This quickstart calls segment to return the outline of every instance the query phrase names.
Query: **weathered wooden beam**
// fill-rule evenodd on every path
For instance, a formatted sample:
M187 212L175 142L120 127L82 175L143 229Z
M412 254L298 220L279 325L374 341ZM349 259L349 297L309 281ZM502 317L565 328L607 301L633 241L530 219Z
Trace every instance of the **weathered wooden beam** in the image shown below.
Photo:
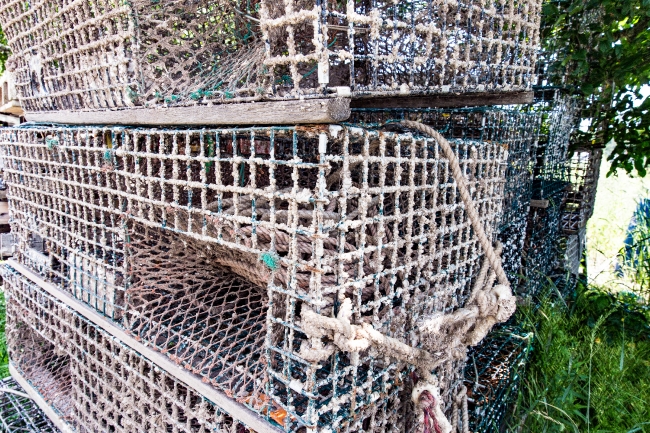
M346 98L333 98L329 99L314 99L283 101L274 101L179 107L157 108L138 108L119 110L93 111L61 111L26 113L27 121L47 123L58 123L78 125L98 124L103 125L132 125L136 126L153 125L278 125L336 123L348 119L350 115L350 100Z
M534 91L521 91L519 92L495 92L473 93L450 93L434 95L420 96L402 96L371 98L363 98L353 99L351 103L350 108L445 108L498 105L528 104L533 102Z
M533 208L540 208L544 209L548 208L549 204L550 204L549 200L543 199L539 200L531 200L530 203L530 207Z

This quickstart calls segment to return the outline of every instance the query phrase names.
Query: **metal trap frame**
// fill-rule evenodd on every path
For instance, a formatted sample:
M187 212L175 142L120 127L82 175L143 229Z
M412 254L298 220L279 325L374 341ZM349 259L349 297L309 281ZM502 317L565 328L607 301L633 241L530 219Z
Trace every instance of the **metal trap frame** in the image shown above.
M37 285L5 264L1 269L8 295L7 314L9 323L8 344L13 365L28 382L69 426L74 431L97 432L128 432L136 430L194 433L213 431L235 433L248 433L247 428L190 388L103 329L87 319ZM62 361L52 365L52 356ZM34 341L43 343L35 346Z
M304 426L354 431L398 424L405 413L401 393L409 370L405 366L372 354L355 361L343 352L320 364L307 361L301 356L300 310L306 306L325 314L335 314L340 296L352 296L356 321L368 321L387 335L409 336L408 320L433 311L450 311L463 305L481 263L482 253L465 217L445 160L440 157L435 141L402 130L393 122L383 131L354 125L308 127L165 129L29 126L2 131L2 151L8 162L7 171L14 228L21 238L20 262L34 268L35 257L44 260L43 276L128 331L198 374L236 399L289 431ZM183 317L144 305L162 305L168 299L194 306L199 298L177 295L197 288L200 283L162 287L155 278L145 278L142 263L151 263L149 275L183 268L195 251L202 251L203 272L231 273L244 280L248 302L232 304L237 316L244 305L257 312L248 318L265 327L264 352L259 364L238 363L248 355L236 342L228 362L242 386L197 362L210 347L198 334L220 311L196 308ZM425 119L457 126L446 131L467 173L488 234L493 237L502 205L506 150L500 140L529 140L516 126L503 135L501 126L507 122L528 124L530 115L516 111L460 111L456 116L432 109ZM462 365L441 366L440 374L445 402L450 401ZM45 239L45 250L38 254L28 247L35 235ZM454 137L453 131L468 130L468 119L474 119L473 133ZM162 332L180 323L187 323L186 331ZM270 411L259 390L275 405ZM253 299L265 307L251 307ZM260 378L249 371L265 371Z
M453 0L417 2L341 2L256 0L228 2L201 1L67 2L38 1L26 3L4 0L0 6L0 20L13 54L10 62L24 109L29 112L61 110L108 110L133 107L150 107L341 96L374 97L421 95L438 93L528 90L535 81L534 68L539 42L541 0L513 0L503 1Z
M59 433L60 431L30 397L23 395L26 391L11 377L0 380L0 386L4 389L15 391L16 393L4 391L0 397L0 428L3 432L10 433L21 433L25 432L38 433Z
M481 344L471 349L468 355L468 361L465 371L465 385L468 389L469 415L469 423L470 431L477 433L499 433L503 430L513 403L517 399L518 392L528 359L532 350L531 337L518 328L510 326L505 326L491 332Z
M602 148L576 148L567 162L568 180L570 184L567 193L562 219L562 227L563 233L570 235L578 234L586 225L589 219L593 214L602 157Z

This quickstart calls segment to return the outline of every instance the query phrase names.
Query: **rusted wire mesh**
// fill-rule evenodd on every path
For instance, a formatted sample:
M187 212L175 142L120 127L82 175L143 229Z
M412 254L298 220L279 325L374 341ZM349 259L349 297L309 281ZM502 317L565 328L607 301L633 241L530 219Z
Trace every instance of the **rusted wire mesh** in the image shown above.
M307 97L323 97L351 93L337 91L342 87L350 88L355 97L477 91L507 91L528 89L535 81L534 70L539 42L541 0L463 0L388 2L349 1L344 2L248 0L244 1L137 1L125 3L105 1L94 2L42 1L23 2L4 0L0 5L0 22L13 53L9 66L15 71L17 88L26 111L101 109L129 107Z
M0 428L3 432L10 433L22 433L26 432L37 433L59 433L60 431L34 402L32 399L23 396L8 392L2 392L0 399ZM0 381L0 387L22 393L26 393L13 378L9 377Z
M406 422L401 391L409 370L373 352L358 358L341 352L319 365L301 357L300 312L304 305L323 314L335 314L343 296L353 300L353 319L417 346L418 340L411 332L418 316L451 311L463 305L481 266L483 254L467 218L446 160L440 156L436 141L404 131L393 125L382 130L348 126L155 130L151 129L31 126L4 131L0 136L6 160L13 224L21 243L20 261L31 266L28 244L37 235L45 239L46 274L55 283L246 405L292 430L302 425L356 431ZM495 133L505 121L524 122L527 115L513 112L506 114L487 114L474 126L476 135L453 136L453 129L445 130L464 170L488 236L493 237L500 218L508 141L525 138ZM438 371L447 403L450 399L460 366L449 364ZM185 308L171 311L165 307L177 303ZM191 269L192 278L185 277L184 269Z
M602 157L602 149L590 148L578 148L573 151L573 155L567 161L568 180L570 183L567 193L562 219L562 229L565 234L577 234L580 230L586 226L588 220L593 214Z
M229 396L263 411L269 402L263 391L266 384L264 351L268 302L266 287L258 286L214 263L220 262L209 243L202 243L169 231L139 227L130 234L131 265L133 277L126 293L128 307L125 322L127 328L140 339L151 344L187 369L196 373L227 392Z
M528 358L532 348L530 335L526 335L522 330L514 327L507 326L493 331L481 344L471 349L468 355L468 361L465 371L465 382L468 392L470 431L477 433L496 433L504 431L511 407L518 394Z
M83 317L7 266L2 266L2 273L9 299L7 312L10 323L8 335L10 354L13 362L30 383L75 431L94 432L172 431L182 433L220 432L227 433L248 433L248 429L173 377L160 369L147 359Z

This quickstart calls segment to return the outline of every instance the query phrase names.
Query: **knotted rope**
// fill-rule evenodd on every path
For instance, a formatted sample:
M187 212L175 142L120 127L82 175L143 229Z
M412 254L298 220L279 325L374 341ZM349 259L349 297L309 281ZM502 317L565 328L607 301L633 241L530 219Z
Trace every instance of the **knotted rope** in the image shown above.
M338 315L334 318L321 315L308 308L303 308L301 327L310 340L310 347L301 344L300 353L307 361L319 362L330 356L337 349L353 353L361 352L374 345L382 354L416 366L419 376L414 376L414 387L411 400L419 410L423 433L448 433L459 428L458 407L462 407L462 433L468 432L466 390L462 386L454 404L454 426L447 420L442 409L442 403L437 379L431 372L445 360L465 358L467 348L481 341L494 324L507 320L515 310L515 298L512 294L509 282L501 264L501 244L494 248L482 226L462 170L450 144L439 132L421 123L404 120L403 125L433 137L438 143L449 165L460 196L465 206L465 210L485 255L485 259L470 296L464 307L447 314L438 313L425 318L418 323L423 349L411 347L394 338L383 335L366 322L356 326L350 322L352 315L352 302L348 297L343 300ZM332 343L323 346L323 337L327 337ZM495 279L500 283L494 287Z

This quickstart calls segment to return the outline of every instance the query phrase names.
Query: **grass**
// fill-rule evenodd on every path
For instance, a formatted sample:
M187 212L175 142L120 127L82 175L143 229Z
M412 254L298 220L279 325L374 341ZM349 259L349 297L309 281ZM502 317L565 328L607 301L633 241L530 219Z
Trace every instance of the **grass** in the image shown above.
M5 300L4 291L0 290L0 378L4 378L9 376L9 372L8 367L9 358L7 349L5 329L6 321L6 307Z
M534 336L533 355L516 405L510 432L573 432L578 433L631 432L650 432L650 308L638 302L638 298L630 294L613 294L600 289L588 288L580 284L577 299L567 304L550 295L542 299L539 309L527 308L520 310L520 317Z

